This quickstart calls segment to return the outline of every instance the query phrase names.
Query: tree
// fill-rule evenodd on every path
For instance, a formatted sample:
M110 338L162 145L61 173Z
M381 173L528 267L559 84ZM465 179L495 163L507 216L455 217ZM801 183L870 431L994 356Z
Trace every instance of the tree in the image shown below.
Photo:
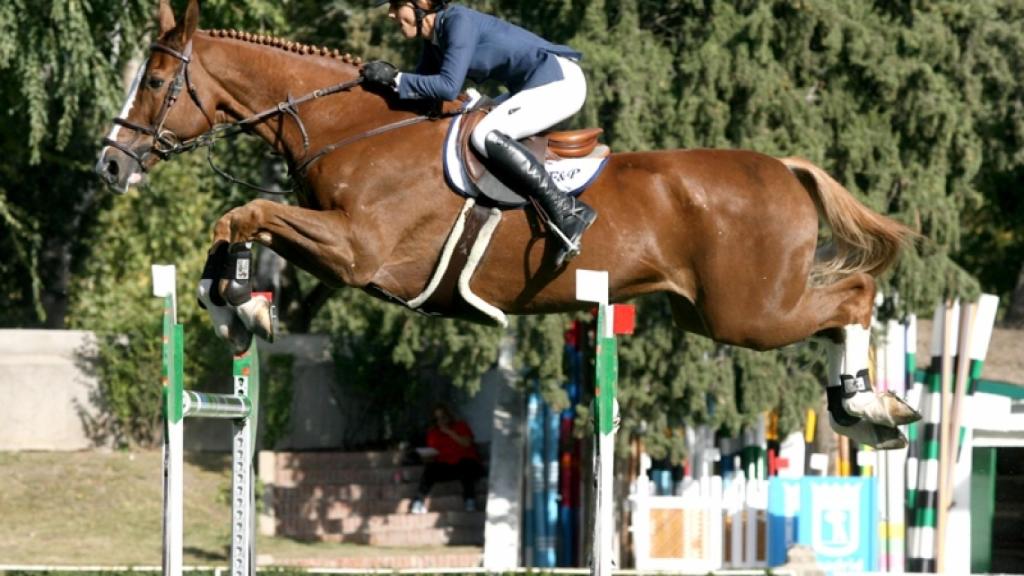
M0 245L9 256L0 263L0 286L7 300L0 322L7 326L62 327L66 308L67 285L74 266L80 262L87 247L83 239L94 214L98 191L89 175L95 156L98 128L121 93L120 72L142 38L149 15L144 2L33 2L13 0L0 6L0 101L7 112L0 147L4 160L0 167Z
M977 116L975 126L982 148L976 185L980 194L965 208L963 245L955 256L977 276L986 290L1000 295L1007 310L1006 321L1009 326L1024 327L1024 206L1019 192L1024 181L1024 80L1014 66L1024 55L1024 42L1017 32L1024 23L1024 8L1019 3L997 2L970 3L970 10L953 22L964 47L963 64L968 84L964 91L971 100Z
M930 309L943 295L975 293L979 284L1008 296L1022 267L1022 221L1014 186L1021 182L1022 82L1012 65L1024 56L1018 32L1024 10L1011 0L852 3L833 0L726 1L722 0L623 0L569 1L482 0L474 5L583 50L590 89L588 104L574 123L605 126L607 142L616 150L709 146L750 148L774 155L801 155L823 165L872 208L895 214L923 235L882 286L901 295L899 311ZM207 227L224 209L252 197L211 177L193 158L154 172L148 189L116 200L97 188L90 171L99 137L123 99L122 75L143 49L152 19L152 2L27 3L14 0L0 7L0 99L10 114L0 145L0 242L10 256L0 264L0 284L9 299L1 320L7 326L62 325L70 284L73 296L70 325L104 330L120 364L154 362L147 347L124 346L158 330L144 288L151 258L176 259L186 272L202 265ZM622 342L625 431L646 436L652 449L678 456L682 446L674 432L685 423L701 422L734 430L768 408L783 410L783 430L798 425L802 407L818 400L822 357L813 343L764 354L728 348L674 330L663 301L641 301L641 335ZM330 297L324 315L296 304L294 325L330 329L345 370L372 386L374 374L389 374L398 397L410 380L426 382L440 373L468 385L493 362L502 331L420 318L343 290ZM381 9L369 11L361 0L279 2L210 0L203 3L203 26L246 29L331 45L363 56L410 64L419 46L401 41ZM556 408L567 400L560 391L562 336L567 316L515 319L519 358ZM327 295L310 276L286 271L294 302L321 303ZM243 144L228 153L241 174L259 179L267 171L264 157ZM183 315L199 314L187 304Z

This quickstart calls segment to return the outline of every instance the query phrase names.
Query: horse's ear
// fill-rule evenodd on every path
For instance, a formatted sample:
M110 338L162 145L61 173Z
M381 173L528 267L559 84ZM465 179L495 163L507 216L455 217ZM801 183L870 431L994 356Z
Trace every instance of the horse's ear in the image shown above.
M187 43L192 37L198 26L200 13L198 0L190 0L186 12L183 23L182 38L183 43Z
M173 10L170 5L169 0L160 0L158 13L159 25L159 36L162 36L171 30L175 28L176 25Z

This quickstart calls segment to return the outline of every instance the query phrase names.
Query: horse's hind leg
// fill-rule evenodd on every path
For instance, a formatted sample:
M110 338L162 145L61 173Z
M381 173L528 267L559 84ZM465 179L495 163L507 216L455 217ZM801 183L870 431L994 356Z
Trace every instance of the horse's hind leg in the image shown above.
M908 441L896 426L918 420L920 416L904 402L890 392L876 394L871 384L868 367L869 357L870 332L858 324L851 324L842 329L842 342L827 340L828 360L828 379L826 385L830 425L838 433L848 436L861 443L873 446L879 449L895 449L905 447Z
M761 349L774 348L815 335L827 338L830 370L826 388L829 398L830 422L833 429L862 443L885 449L906 446L906 440L896 426L919 419L919 415L892 394L875 395L867 378L869 333L875 290L874 278L864 273L856 273L827 285L807 287L800 295L795 305L789 307L763 306L749 314L713 314L708 324L711 338ZM721 312L721 306L711 312Z
M831 425L837 432L851 437L860 442L884 449L905 447L906 439L896 426L920 420L920 415L901 399L889 392L876 395L871 384L868 367L869 359L870 333L863 325L870 315L874 294L873 279L866 275L846 279L829 286L818 288L827 299L829 295L836 296L850 295L839 301L834 313L819 333L827 336L829 368L827 391ZM861 284L866 289L849 291Z

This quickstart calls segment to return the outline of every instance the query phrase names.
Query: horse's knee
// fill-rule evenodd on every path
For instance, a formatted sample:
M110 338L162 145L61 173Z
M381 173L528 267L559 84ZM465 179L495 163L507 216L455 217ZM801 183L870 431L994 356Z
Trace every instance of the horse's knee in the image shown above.
M213 231L214 245L220 242L230 242L232 228L230 212L229 211L216 220L213 226Z
M259 228L264 218L266 204L273 204L273 202L263 199L255 199L241 206L236 207L227 212L218 222L218 228L226 229L233 243L251 241L252 237Z

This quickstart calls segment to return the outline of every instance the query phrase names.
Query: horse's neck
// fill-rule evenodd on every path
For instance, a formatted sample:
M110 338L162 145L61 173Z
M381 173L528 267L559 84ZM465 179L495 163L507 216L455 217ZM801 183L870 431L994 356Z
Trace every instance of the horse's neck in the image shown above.
M203 35L197 49L203 68L219 88L218 111L236 121L270 109L291 98L300 98L316 90L354 79L359 73L354 65L330 57L298 54L278 48L240 40ZM366 118L360 114L329 114L332 106L336 111L358 109L371 104L369 96L361 92L357 94L333 95L316 104L311 103L300 107L299 116L313 146L325 138L347 133ZM299 123L286 113L280 115L256 126L255 131L277 151L294 161L307 153ZM341 97L346 99L346 106L338 104Z

